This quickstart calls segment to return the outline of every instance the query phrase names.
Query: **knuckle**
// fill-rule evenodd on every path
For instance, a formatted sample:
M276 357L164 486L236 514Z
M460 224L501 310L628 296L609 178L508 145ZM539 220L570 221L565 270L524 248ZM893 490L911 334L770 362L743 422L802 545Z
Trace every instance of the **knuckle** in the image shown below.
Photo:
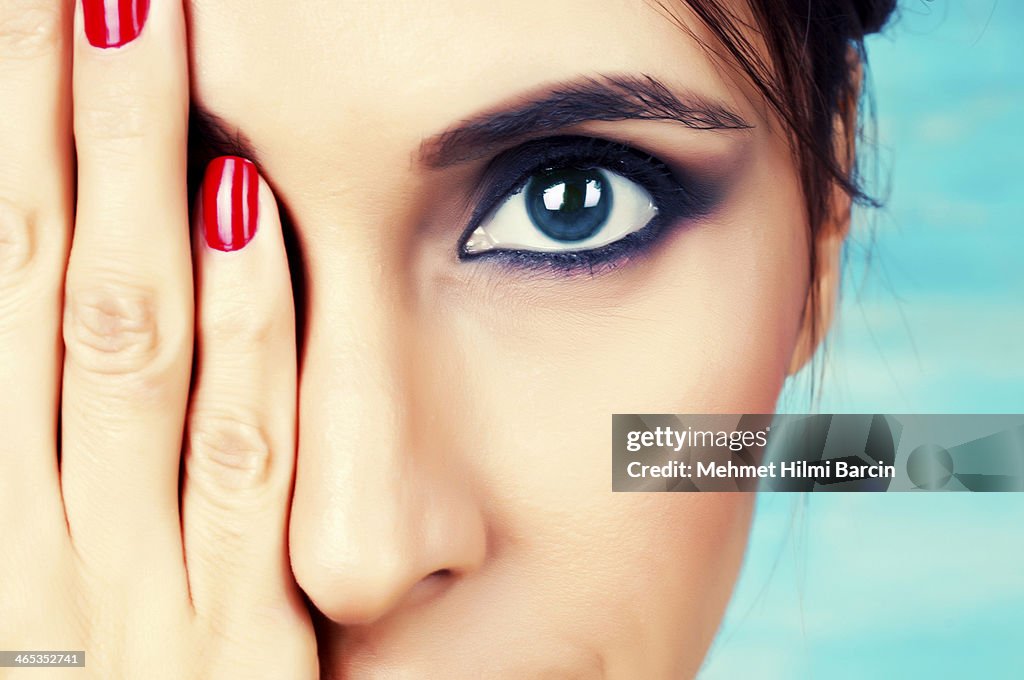
M0 284L7 284L9 280L16 277L27 269L34 255L33 227L34 223L34 216L23 210L19 210L10 202L0 198Z
M85 101L76 101L75 124L75 132L76 136L94 143L100 143L116 149L121 146L131 147L138 144L147 137L153 126L149 121L151 106L148 96L129 83L110 86L110 92L101 97L91 97Z
M119 285L102 285L96 287L77 290L69 286L63 324L64 340L68 356L86 371L103 374L142 374L155 365L159 354L160 343L155 292L144 288Z
M251 302L240 301L240 304L232 304L210 311L203 317L201 332L213 342L229 342L234 350L260 348L266 345L279 328L280 319L266 312L254 309Z
M255 418L242 417L219 414L204 414L191 416L188 428L188 449L186 455L186 475L192 481L215 490L228 489L238 491L261 489L268 479L271 465L271 447L265 432ZM230 496L214 493L209 496L218 503L230 503Z
M92 102L79 108L75 120L75 135L96 142L107 142L113 145L138 143L146 134L145 109L141 102L133 98L129 97L123 100L108 102Z
M16 0L12 2L0 3L0 58L31 58L54 51L58 48L62 39L63 21L62 3L36 0Z

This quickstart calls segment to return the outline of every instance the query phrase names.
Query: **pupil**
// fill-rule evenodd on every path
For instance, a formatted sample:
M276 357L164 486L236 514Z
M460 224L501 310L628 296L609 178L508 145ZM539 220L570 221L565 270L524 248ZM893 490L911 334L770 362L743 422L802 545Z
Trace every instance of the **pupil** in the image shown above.
M611 210L612 196L610 185L598 169L565 169L547 170L534 175L527 184L525 199L529 216L535 226L547 236L555 240L571 242L587 239L597 232L605 223Z

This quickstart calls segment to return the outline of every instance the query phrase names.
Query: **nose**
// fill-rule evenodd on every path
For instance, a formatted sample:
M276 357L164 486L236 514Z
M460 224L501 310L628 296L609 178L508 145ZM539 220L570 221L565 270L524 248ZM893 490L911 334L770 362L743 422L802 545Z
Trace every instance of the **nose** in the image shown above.
M367 625L403 607L441 596L480 567L485 557L486 536L482 508L466 470L461 468L436 393L439 379L437 363L420 359L424 344L407 342L411 323L380 314L381 305L370 296L354 296L341 309L333 299L331 309L311 306L300 393L300 443L290 530L290 555L297 582L313 603L326 617L341 625Z

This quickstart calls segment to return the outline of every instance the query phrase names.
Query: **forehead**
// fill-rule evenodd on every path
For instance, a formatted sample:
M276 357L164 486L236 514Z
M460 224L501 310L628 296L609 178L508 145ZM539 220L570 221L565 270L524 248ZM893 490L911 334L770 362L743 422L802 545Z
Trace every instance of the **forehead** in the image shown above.
M274 137L287 132L290 144L312 153L346 143L354 157L370 146L408 146L465 118L546 85L595 74L645 73L655 75L664 82L722 102L736 110L750 110L749 96L710 59L705 51L678 23L680 19L700 35L699 29L681 0L664 3L674 17L657 3L640 0L526 0L354 1L320 0L252 2L248 0L193 0L190 8L194 93L200 104L238 127L260 147L272 146Z

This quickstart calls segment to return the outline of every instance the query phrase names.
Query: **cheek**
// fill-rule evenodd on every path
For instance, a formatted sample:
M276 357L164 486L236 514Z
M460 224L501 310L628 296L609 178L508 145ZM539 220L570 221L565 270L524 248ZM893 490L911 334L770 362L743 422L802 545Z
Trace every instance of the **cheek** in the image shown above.
M808 271L806 233L796 179L767 161L752 168L740 194L729 199L723 209L705 223L684 225L648 254L596 278L523 275L485 262L468 264L471 272L438 308L445 311L431 320L429 337L446 337L440 353L461 356L459 395L468 397L464 412L480 419L473 436L483 436L494 450L479 463L486 468L495 460L515 470L523 459L544 460L546 469L597 468L602 485L607 478L612 413L771 413L784 380L801 322ZM451 384L449 366L424 382Z
M577 600L572 606L551 609L551 617L566 616L561 625L583 627L609 649L661 649L650 658L698 664L719 620L742 556L753 497L745 494L611 494L611 414L632 412L729 413L772 412L798 331L807 272L805 239L795 184L777 181L767 189L753 181L715 221L680 230L652 254L613 273L589 281L544 279L489 287L479 286L449 307L449 315L436 320L468 360L460 374L459 443L479 488L486 490L495 524L504 528L498 554L511 563L547 565L530 587L558 601ZM605 611L578 621L569 613L593 610L598 601ZM510 276L493 269L472 276Z
M615 412L745 413L771 411L784 379L801 321L809 269L807 235L799 188L791 167L779 161L785 154L758 152L722 209L703 223L682 225L650 253L596 278L523 275L482 262L467 265L475 270L447 301L448 317L442 322L473 361L469 373L478 379L471 389L497 407L511 398L517 410L563 428L581 425L580 418L604 418ZM571 414L571 422L551 422L551 414Z

